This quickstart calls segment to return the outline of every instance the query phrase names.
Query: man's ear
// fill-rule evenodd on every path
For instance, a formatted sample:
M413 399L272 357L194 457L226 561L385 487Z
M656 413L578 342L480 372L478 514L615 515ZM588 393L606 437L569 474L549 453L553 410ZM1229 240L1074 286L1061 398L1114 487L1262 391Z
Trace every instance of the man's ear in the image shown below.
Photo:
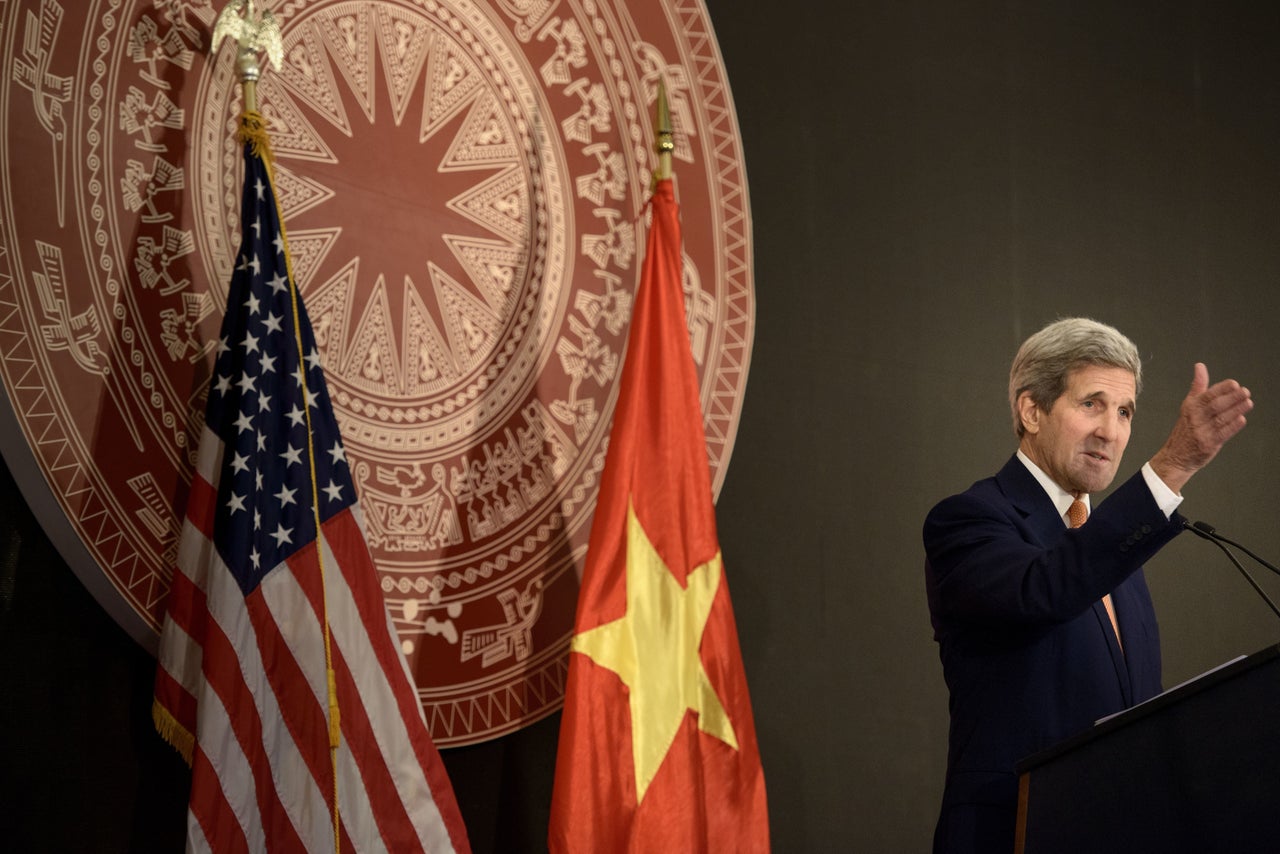
M1032 434L1038 433L1040 425L1040 419L1042 412L1033 400L1029 391L1023 391L1018 398L1018 407L1019 415L1025 433Z

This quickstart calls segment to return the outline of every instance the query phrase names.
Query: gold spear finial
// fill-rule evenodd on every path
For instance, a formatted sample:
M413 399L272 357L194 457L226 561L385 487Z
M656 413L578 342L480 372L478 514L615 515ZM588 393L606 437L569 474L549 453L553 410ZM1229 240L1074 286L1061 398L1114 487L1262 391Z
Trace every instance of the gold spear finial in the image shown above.
M658 79L655 131L656 141L655 149L658 156L658 161L653 178L655 182L672 177L671 155L674 150L673 133L670 114L663 79Z
M216 51L224 36L230 36L238 42L237 62L244 91L244 108L246 112L257 112L256 83L262 74L257 54L264 49L271 64L278 71L281 67L283 56L283 43L279 24L269 9L255 15L254 0L233 0L219 15L215 23L211 38L211 53Z

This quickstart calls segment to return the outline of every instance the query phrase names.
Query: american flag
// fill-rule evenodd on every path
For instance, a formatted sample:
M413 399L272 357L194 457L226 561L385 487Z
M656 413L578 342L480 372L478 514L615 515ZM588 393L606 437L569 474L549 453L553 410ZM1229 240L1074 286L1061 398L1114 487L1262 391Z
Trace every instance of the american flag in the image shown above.
M467 851L467 838L448 778L428 731L381 595L344 449L328 395L312 331L293 281L259 119L251 115L244 118L246 145L241 247L231 284L208 396L207 413L161 640L153 711L159 730L192 764L192 783L188 815L188 851ZM330 756L329 649L341 729L340 747ZM340 822L335 832L333 805L336 799Z

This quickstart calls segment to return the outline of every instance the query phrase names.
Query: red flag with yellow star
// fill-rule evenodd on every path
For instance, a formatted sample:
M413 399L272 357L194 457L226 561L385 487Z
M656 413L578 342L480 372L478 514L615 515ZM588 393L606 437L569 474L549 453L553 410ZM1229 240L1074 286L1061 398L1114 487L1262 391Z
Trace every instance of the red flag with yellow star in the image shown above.
M549 845L552 852L764 852L769 846L765 785L736 628L719 549L697 382L687 331L682 289L680 224L671 179L658 182L652 202L652 222L629 335L628 350L584 569L571 651L551 810Z

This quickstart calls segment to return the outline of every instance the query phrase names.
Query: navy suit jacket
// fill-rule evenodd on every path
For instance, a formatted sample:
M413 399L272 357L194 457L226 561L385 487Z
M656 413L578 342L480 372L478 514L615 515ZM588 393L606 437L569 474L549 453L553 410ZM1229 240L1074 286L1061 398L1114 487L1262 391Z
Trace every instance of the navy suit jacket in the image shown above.
M1139 471L1094 508L1085 526L1070 531L1042 486L1015 455L995 477L976 482L968 491L941 501L929 514L923 527L928 603L950 697L950 733L945 787L934 852L1012 852L1017 798L1016 762L1088 728L1098 719L1152 697L1161 691L1161 666L1157 623L1141 564L1181 531L1181 515L1166 520ZM1101 597L1111 593L1124 647L1118 644Z

